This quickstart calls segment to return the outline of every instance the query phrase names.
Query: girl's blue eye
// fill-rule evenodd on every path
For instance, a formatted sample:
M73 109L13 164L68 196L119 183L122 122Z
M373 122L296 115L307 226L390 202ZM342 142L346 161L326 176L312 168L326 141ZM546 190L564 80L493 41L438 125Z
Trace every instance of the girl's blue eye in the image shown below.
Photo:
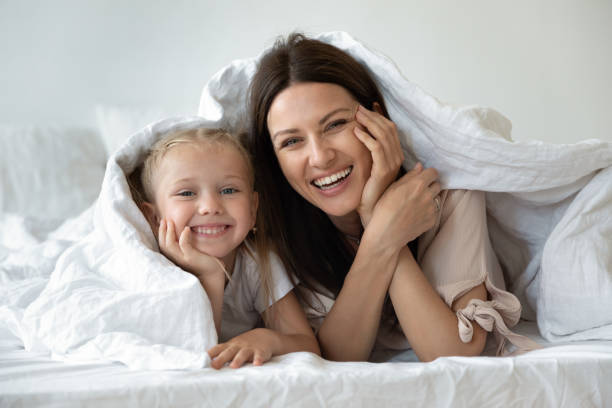
M177 194L180 196L187 197L191 197L195 195L195 193L191 191L182 191Z
M238 190L234 188L229 187L221 190L221 194L224 195L229 194L233 194L237 192Z

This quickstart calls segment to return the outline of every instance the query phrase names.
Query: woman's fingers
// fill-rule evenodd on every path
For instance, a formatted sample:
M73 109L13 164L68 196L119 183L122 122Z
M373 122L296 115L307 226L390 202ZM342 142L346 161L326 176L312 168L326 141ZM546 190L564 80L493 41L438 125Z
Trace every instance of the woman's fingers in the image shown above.
M386 153L382 145L378 140L373 138L366 132L355 126L354 132L358 139L365 145L367 149L371 152L374 163L388 164L388 161L386 159Z
M385 154L387 162L392 166L399 166L405 157L398 138L396 125L391 121L380 114L369 110L360 105L356 113L355 117L358 123L365 127L368 131L370 136L378 141Z
M430 185L429 189L432 194L433 198L434 197L438 196L441 191L441 187L440 183L436 181Z
M430 168L425 169L421 163L417 163L412 170L408 172L400 179L402 183L413 183L413 186L416 192L423 191L429 188L433 183L437 181L438 177L438 173L436 169Z

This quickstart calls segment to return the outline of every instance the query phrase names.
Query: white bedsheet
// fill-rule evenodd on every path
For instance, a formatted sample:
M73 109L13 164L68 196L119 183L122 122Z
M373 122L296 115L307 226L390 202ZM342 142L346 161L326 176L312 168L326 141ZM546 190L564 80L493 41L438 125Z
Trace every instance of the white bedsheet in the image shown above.
M209 125L207 121L197 118L166 119L146 127L132 136L108 161L100 195L94 205L76 218L67 221L56 230L51 230L55 225L44 225L29 217L21 218L12 214L0 214L3 227L0 233L0 329L8 329L20 338L26 350L47 352L57 359L75 361L104 360L121 362L132 368L159 369L184 369L205 367L211 361L206 351L217 343L210 304L197 278L183 271L160 254L150 227L132 199L125 175L132 172L155 141L168 131Z
M164 371L132 370L120 364L66 364L51 360L43 354L25 351L5 336L0 336L0 406L55 407L171 407L175 408L200 406L219 407L247 406L252 407L379 407L433 406L440 407L512 406L553 407L604 407L612 401L612 341L577 342L546 348L515 357L440 358L431 363L340 363L326 361L310 353L293 353L273 359L261 367L246 366L237 370L225 368L218 372L208 368L197 370L168 370ZM537 339L535 324L522 322L517 331Z
M612 143L598 140L589 140L571 145L554 145L537 142L512 142L510 121L494 110L475 106L459 107L443 104L403 77L391 60L373 51L343 32L319 34L319 39L345 50L368 67L381 89L391 118L398 127L402 144L407 153L405 168L413 167L416 157L427 166L435 167L439 171L443 187L453 189L470 189L486 191L489 231L493 246L500 260L511 291L516 294L523 306L523 318L537 320L541 332L548 340L612 339ZM202 91L199 114L231 128L245 127L247 89L258 58L235 61L212 78Z

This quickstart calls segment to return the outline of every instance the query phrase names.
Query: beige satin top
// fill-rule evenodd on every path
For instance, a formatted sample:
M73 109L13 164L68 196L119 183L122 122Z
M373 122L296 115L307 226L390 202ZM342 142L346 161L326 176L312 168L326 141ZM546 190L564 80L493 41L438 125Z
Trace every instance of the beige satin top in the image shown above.
M474 321L487 331L494 333L497 344L497 355L505 354L507 340L515 345L518 352L534 349L540 347L536 343L526 337L514 333L509 329L519 321L521 312L521 305L514 295L506 291L502 271L490 242L486 221L485 197L483 192L468 190L446 190L441 193L441 211L434 227L419 237L417 260L428 280L448 306L452 307L454 301L473 288L484 282L488 293L487 301L472 299L466 307L456 312L458 323L458 334L461 340L466 343L472 339ZM411 348L399 325L382 320L379 329L376 349L381 347L399 350ZM319 328L335 300L328 294L316 293L323 310L305 309L309 320L315 331Z

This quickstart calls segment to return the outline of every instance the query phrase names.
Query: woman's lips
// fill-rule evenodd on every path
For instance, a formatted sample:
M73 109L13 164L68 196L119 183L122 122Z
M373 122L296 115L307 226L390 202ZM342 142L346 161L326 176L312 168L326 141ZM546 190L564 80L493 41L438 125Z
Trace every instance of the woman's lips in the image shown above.
M323 191L332 189L342 184L344 180L346 180L353 170L353 165L328 176L318 178L312 181L313 185Z

